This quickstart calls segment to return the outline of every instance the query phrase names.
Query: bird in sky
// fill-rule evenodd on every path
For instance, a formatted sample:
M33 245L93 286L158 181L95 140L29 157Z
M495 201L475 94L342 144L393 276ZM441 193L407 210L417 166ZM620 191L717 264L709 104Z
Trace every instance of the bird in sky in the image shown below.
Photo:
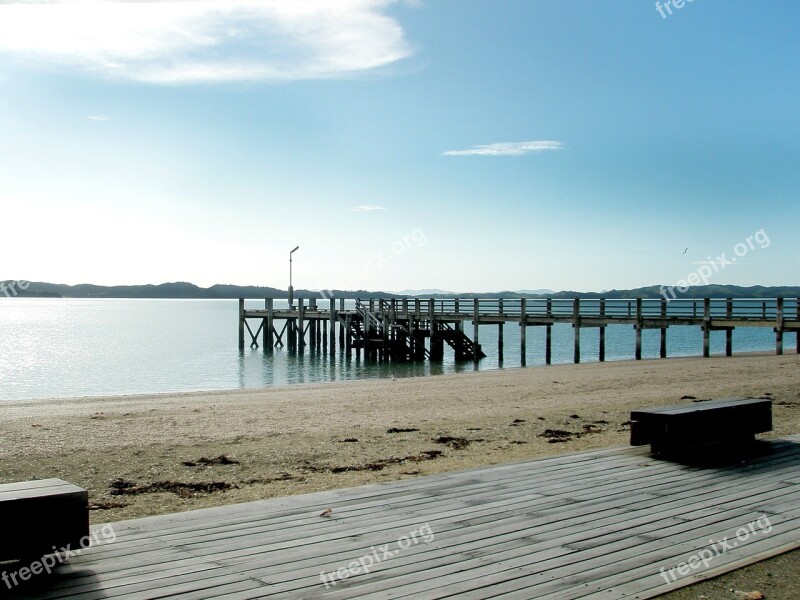
M688 250L688 247L686 247L682 254L686 254Z

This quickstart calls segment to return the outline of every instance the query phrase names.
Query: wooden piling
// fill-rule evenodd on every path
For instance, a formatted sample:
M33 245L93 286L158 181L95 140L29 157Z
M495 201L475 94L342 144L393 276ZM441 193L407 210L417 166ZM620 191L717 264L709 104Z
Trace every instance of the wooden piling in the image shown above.
M265 301L265 308L267 315L264 336L264 348L266 352L273 352L275 343L274 336L274 312L273 299L268 297Z
M665 298L661 298L660 312L663 325L660 330L660 358L667 358L667 328L666 324L667 316L667 302Z
M303 298L298 298L298 314L297 325L298 335L296 349L303 353L305 346L305 306Z
M479 300L475 297L473 307L473 341L475 346L475 350L473 353L473 358L474 362L478 362L481 356L479 338L479 317L480 313L479 306Z
M335 300L332 296L329 300L330 307L329 308L329 315L330 321L329 332L330 338L329 340L330 356L332 359L336 353L336 325L337 317L335 307Z
M776 303L776 325L775 329L776 339L776 355L782 355L783 351L784 316L783 314L784 308L784 302L783 298L777 298Z
M527 323L526 300L525 298L520 298L520 349L521 357L520 361L522 366L526 366L526 337Z
M239 298L239 322L238 345L240 350L244 350L245 346L245 338L244 334L245 326L245 302L244 298Z
M598 345L599 343L598 354L599 362L604 362L605 360L606 349L605 338L605 326L599 326ZM599 315L602 320L605 316L605 298L600 298L599 303Z
M642 360L642 332L643 328L642 305L642 298L636 298L636 308L635 341L635 360Z
M317 345L317 319L308 319L305 329L308 333L308 343L313 352L316 349ZM316 311L316 298L311 298L308 302L307 311Z
M733 327L729 327L725 329L726 341L726 348L725 353L728 357L732 356L732 352L733 348L732 339ZM729 297L726 301L726 317L731 320L733 316L733 299Z
M347 356L349 357L351 353L352 347L350 331L351 323L351 315L348 313L345 317L344 334L340 338L340 343L344 340L344 350Z
M498 326L498 359L499 363L503 363L504 327L504 322L500 322ZM498 303L500 315L504 315L503 300L499 299Z
M545 355L545 361L548 366L552 363L552 325L548 323L546 326ZM549 320L552 316L552 300L548 298L546 301L546 309L545 314Z
M349 358L350 352L350 347L347 341L350 337L349 328L349 319L343 322L340 318L339 323L339 347L341 351L345 351L345 347L347 347L346 353ZM345 299L341 298L339 301L339 310L344 313Z
M581 360L580 335L581 324L580 307L580 299L576 298L573 301L573 311L574 345L574 363L579 364Z
M444 341L438 330L438 325L436 321L435 306L435 301L432 297L429 301L428 313L430 336L430 360L433 362L440 362L443 360L444 352Z
M703 302L704 312L704 325L702 326L703 334L703 356L707 359L710 355L710 334L711 330L710 319L710 298L705 298Z

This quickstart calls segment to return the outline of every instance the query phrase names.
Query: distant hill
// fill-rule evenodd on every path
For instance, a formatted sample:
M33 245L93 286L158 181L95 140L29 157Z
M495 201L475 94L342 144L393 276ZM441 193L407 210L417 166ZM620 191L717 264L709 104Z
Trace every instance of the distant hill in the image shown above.
M456 292L446 291L439 289L419 289L418 290L410 289L395 292L399 295L403 296L420 297L424 296L429 297L433 295L457 295Z
M193 284L185 282L164 283L157 285L102 286L90 284L69 285L40 282L31 282L24 295L29 296L57 296L69 298L168 298L181 299L204 298L277 297L285 296L286 292L274 288L266 287L226 285L215 285L208 288L202 288Z
M25 291L20 290L19 296L39 297L92 298L162 298L187 299L287 298L287 291L270 287L217 284L206 289L187 282L177 282L154 285L104 286L89 284L68 285L39 282L31 282ZM659 285L639 288L598 292L588 292L537 290L508 291L479 293L456 293L433 289L419 290L405 290L399 293L363 290L325 290L326 297L364 298L368 297L381 298L421 297L448 298L598 298L658 298L661 294ZM708 285L688 288L687 292L677 294L683 298L700 297L723 298L772 298L776 297L793 298L800 297L800 286L761 286ZM315 290L295 290L295 298L321 298L322 292Z

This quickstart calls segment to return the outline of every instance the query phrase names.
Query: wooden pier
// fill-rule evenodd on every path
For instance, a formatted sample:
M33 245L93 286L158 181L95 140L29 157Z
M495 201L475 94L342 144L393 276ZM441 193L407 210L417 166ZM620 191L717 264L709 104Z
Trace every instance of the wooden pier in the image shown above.
M451 348L457 361L477 361L486 356L480 346L479 325L497 325L499 360L504 356L503 329L506 323L517 323L520 328L520 353L522 366L526 361L526 332L528 327L545 327L545 363L552 363L552 326L558 324L570 324L574 331L574 363L581 362L581 329L599 328L598 360L605 361L605 328L611 325L631 325L635 331L634 359L642 359L642 330L660 329L660 357L667 357L667 329L672 326L698 326L703 332L703 356L710 356L710 335L712 331L725 331L727 357L733 353L733 330L738 327L768 327L774 330L776 354L783 354L785 333L796 333L796 352L800 353L800 302L797 298L755 299L708 298L696 299L524 299L357 299L331 298L299 300L296 307L275 309L273 299L267 298L262 309L245 308L245 299L239 299L239 349L244 349L248 332L251 347L259 347L259 338L266 352L284 346L301 353L307 347L334 355L338 351L350 356L353 351L369 360L404 362L411 361L443 361L446 344ZM471 323L472 336L467 335Z

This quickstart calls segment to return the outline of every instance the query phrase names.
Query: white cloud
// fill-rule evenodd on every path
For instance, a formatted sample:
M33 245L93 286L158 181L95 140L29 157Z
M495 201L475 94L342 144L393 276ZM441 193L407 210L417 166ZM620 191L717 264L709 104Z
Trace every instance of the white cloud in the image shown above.
M351 211L356 212L361 212L381 210L385 210L384 207L373 205L363 205L357 206L352 208Z
M99 115L88 115L87 114L86 119L94 121L109 121L110 119L111 118L105 116Z
M563 147L562 143L557 141L529 141L525 142L504 142L485 145L480 145L464 150L453 150L442 152L443 155L459 156L476 155L520 155L549 150L557 150Z
M130 1L110 0L56 0L52 2L0 2L0 55L8 53L40 61L46 64L70 65L108 76L158 83L238 81L247 80L276 81L328 78L352 74L380 67L410 56L411 50L398 23L382 11L394 0L175 0Z

